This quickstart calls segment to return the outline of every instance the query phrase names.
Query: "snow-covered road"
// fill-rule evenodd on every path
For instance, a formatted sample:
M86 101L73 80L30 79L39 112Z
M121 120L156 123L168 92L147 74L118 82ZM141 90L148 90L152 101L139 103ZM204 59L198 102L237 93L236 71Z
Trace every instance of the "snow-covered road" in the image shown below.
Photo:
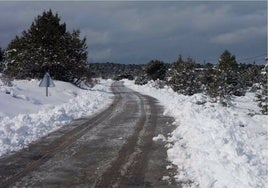
M36 143L32 144L28 148L6 158L0 159L0 187L16 186L17 187L97 187L101 188L106 187L133 187L140 186L145 187L149 186L154 187L179 187L169 176L174 170L165 168L171 165L166 159L166 149L163 142L160 140L153 141L153 137L160 134L166 136L172 129L173 118L163 116L163 109L154 98L142 95L127 88L122 86L122 82L112 86L115 96L114 101L110 107L102 112L89 118L84 118L75 121L69 126L65 126L43 138Z
M157 84L151 82L144 86L134 85L133 81L124 80L126 86L144 94L157 98L165 108L163 114L174 117L173 130L164 123L160 126L163 130L156 132L153 140L160 143L166 147L168 158L174 165L166 165L167 170L176 171L175 176L169 174L162 178L170 182L173 177L184 187L225 187L232 188L241 187L245 188L258 187L268 187L268 162L268 138L267 127L268 117L258 113L259 109L254 99L254 93L247 93L246 96L234 98L232 106L224 107L219 104L210 102L205 95L199 94L188 96L178 94L168 87L157 89ZM44 90L40 89L36 80L26 81L15 81L13 87L9 88L0 84L0 155L9 154L24 147L33 141L61 127L75 118L92 114L98 112L111 104L113 95L109 88L111 81L104 81L89 91L81 90L67 83L56 82L57 87L49 90L51 97L45 97ZM170 131L163 134L156 134L167 128ZM122 143L123 136L117 139L117 143ZM92 136L91 139L101 138ZM117 130L118 134L123 133ZM33 160L38 157L33 156ZM158 156L156 151L155 156Z

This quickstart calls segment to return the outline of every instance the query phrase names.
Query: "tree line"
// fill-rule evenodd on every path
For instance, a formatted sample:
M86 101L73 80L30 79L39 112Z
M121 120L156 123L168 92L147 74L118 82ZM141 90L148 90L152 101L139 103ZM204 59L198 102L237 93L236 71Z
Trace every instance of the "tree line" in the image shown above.
M238 64L234 55L227 50L226 50L220 55L218 64L214 65L209 63L202 65L198 64L191 58L183 59L182 55L179 55L178 60L171 64L167 64L162 61L156 60L152 60L146 64L144 70L145 76L136 79L136 84L146 84L150 80L158 80L160 86L168 85L176 92L186 95L192 95L198 93L204 93L209 96L216 102L217 101L225 105L231 100L233 96L243 96L249 90L257 92L256 99L264 114L268 114L267 103L268 103L267 70L267 66L252 64Z

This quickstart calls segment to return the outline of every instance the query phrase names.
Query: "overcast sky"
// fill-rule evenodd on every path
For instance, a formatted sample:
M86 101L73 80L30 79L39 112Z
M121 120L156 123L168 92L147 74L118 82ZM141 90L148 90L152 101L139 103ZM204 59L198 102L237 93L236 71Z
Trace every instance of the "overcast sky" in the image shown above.
M217 63L217 59L224 50L227 49L234 54L239 62L251 62L255 60L258 63L264 63L264 57L267 52L267 5L266 1L258 2L254 1L222 2L149 2L143 2L139 1L133 2L89 2L85 1L77 2L0 2L0 47L5 48L12 39L17 35L21 35L22 31L28 29L36 16L41 14L45 10L52 9L53 12L57 12L61 18L62 22L66 22L68 30L79 29L82 37L86 35L89 55L89 62L139 63L146 63L152 59L158 59L168 63L171 63L176 60L179 54L182 54L185 58L189 56L201 64L205 60L213 63Z

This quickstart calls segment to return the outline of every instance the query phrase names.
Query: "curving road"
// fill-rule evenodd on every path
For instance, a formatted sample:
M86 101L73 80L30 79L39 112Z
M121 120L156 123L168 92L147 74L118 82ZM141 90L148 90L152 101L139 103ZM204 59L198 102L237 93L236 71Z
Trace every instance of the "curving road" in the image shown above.
M123 86L122 82L115 82L112 86L112 90L115 95L113 104L100 113L93 116L79 119L57 131L52 133L36 142L32 144L27 148L5 158L0 159L0 187L98 187L102 188L115 187L179 187L172 178L166 178L173 175L175 168L167 170L166 167L169 163L166 159L166 149L163 142L159 141L155 142L151 139L159 134L167 135L172 127L173 118L163 116L163 109L154 98L137 93Z

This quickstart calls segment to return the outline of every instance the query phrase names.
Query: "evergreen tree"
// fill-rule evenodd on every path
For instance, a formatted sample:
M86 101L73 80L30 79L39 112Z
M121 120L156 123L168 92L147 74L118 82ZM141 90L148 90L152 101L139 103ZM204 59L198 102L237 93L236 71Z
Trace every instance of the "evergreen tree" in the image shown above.
M164 62L157 60L152 60L146 64L145 67L145 72L151 79L156 80L158 79L163 80L165 77L166 72L167 68L167 67Z
M7 47L7 67L6 74L18 78L42 78L45 72L49 71L51 76L55 79L67 81L75 82L85 76L87 76L87 52L86 39L79 40L80 31L76 30L71 33L71 32L66 31L66 23L61 23L58 14L53 14L51 10L47 11L44 11L42 15L37 16L27 31L23 31L21 37L16 36Z
M205 75L210 78L209 79L205 85L205 90L208 95L214 98L220 97L219 98L221 102L228 100L230 100L232 95L240 96L245 94L245 86L242 79L239 78L238 64L237 64L235 56L230 53L229 51L225 50L221 55L219 59L219 64L213 69L207 69Z
M261 74L262 70L263 67L254 63L252 64L240 64L239 67L239 79L240 79L243 84L244 82L245 87L250 87L252 90L252 86L253 88L255 83L256 84L260 83L262 78Z
M168 84L172 87L174 91L177 91L183 94L188 95L193 95L193 94L202 92L201 74L197 71L196 66L197 66L195 62L190 58L189 58L185 61L183 60L181 55L180 55L177 61L173 63L173 64L170 70L168 71L166 79Z
M238 66L238 64L237 64L235 56L231 54L228 50L225 50L221 55L219 59L219 66L218 64L219 69L224 71L226 72L234 70L237 70Z
M203 82L205 86L205 90L206 94L215 99L220 98L220 100L227 98L231 97L230 96L228 92L226 85L225 87L226 79L226 75L216 67L207 67L203 78Z

